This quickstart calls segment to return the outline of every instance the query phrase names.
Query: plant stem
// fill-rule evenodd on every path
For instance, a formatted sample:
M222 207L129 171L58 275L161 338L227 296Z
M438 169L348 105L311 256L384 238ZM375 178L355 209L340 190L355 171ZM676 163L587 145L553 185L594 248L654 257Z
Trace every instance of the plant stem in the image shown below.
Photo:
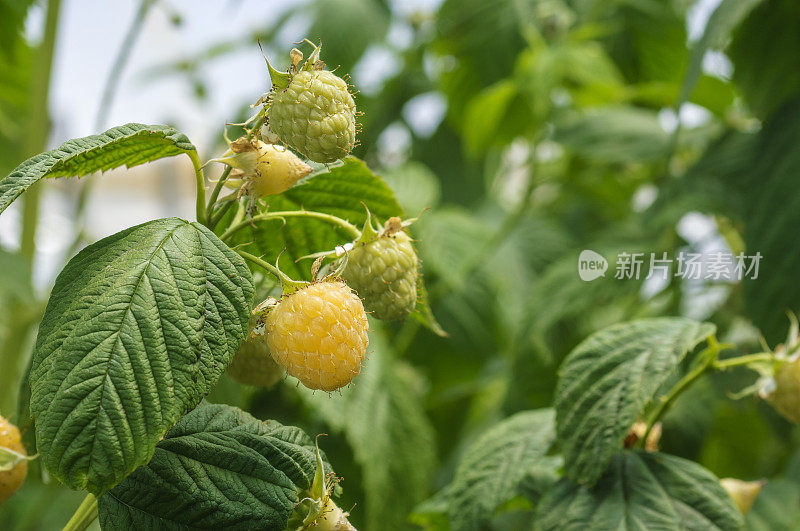
M23 149L25 156L30 157L42 151L46 145L49 128L49 119L48 106L50 82L60 7L60 0L49 0L47 4L43 39L37 48L30 81L30 98L28 104L28 128L26 140ZM22 226L20 242L20 253L33 264L35 253L35 236L38 219L40 195L40 186L34 185L25 194L22 207Z
M231 235L254 222L275 219L282 219L290 217L303 217L321 220L343 229L347 231L348 235L354 239L357 239L361 233L359 229L347 221L332 215L319 212L302 210L300 211L290 211L268 212L254 216L249 220L244 220L237 223L230 227L220 238L225 242Z
M63 531L83 531L98 517L98 510L97 499L93 494L89 493L84 499L81 504L63 529Z
M230 199L223 204L209 219L208 227L213 231L219 222L233 205L238 205L238 202L234 199Z
M647 420L647 428L639 443L642 444L646 441L653 427L663 415L672 405L679 395L684 391L695 381L713 367L719 352L725 347L718 343L714 336L708 337L708 347L699 354L700 363L673 386L673 387L661 401L657 408L651 414Z
M226 165L226 167L216 184L208 201L208 205L206 211L206 219L210 220L212 215L213 209L222 188L224 184L232 170L232 167Z
M197 221L203 225L207 225L206 208L205 183L202 167L197 152L194 150L187 153L191 160L195 171L196 185L196 213Z
M774 361L775 357L773 353L769 352L764 352L755 354L741 356L720 361L716 359L713 364L713 370L724 370L735 367L749 365L753 363Z
M269 272L275 276L278 280L282 280L282 276L276 267L260 258L256 256L241 250L237 249L236 252L241 256L247 260L261 267Z

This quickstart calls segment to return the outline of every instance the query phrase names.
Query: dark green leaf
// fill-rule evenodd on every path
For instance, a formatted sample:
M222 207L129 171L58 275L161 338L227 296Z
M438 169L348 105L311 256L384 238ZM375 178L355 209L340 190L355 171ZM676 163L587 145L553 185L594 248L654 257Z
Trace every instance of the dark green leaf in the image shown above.
M794 0L767 0L752 11L734 34L728 53L734 65L733 78L753 113L763 119L768 117L789 99L800 95L800 56L797 52L800 47L800 4Z
M553 468L558 468L558 461L545 457L555 438L554 414L551 408L518 413L500 422L474 441L466 450L458 465L453 482L432 499L444 501L437 504L426 502L421 506L420 515L429 514L439 510L449 515L449 521L454 529L462 530L483 529L499 507L515 497L523 494L522 484L528 478L538 473L541 466L545 464Z
M132 123L112 128L102 134L69 140L56 149L35 156L22 163L0 182L0 214L4 211L16 198L37 181L46 177L50 178L80 176L124 166L131 167L158 159L196 151L186 136L169 127L157 125L153 126Z
M202 404L179 421L157 445L152 459L99 499L99 519L103 529L285 529L290 514L299 500L298 492L309 488L316 470L315 447L310 438L298 428L282 425L274 421L263 422L238 409L225 405Z
M187 410L197 405L218 379L246 333L253 288L251 275L241 258L203 226L174 218L154 221L122 231L87 247L71 260L57 279L38 334L31 374L31 408L35 421L39 451L50 473L72 488L102 494L151 457L157 441Z
M672 375L676 374L683 358L700 342L714 332L715 326L681 318L653 318L613 325L594 334L577 346L566 358L560 369L554 404L556 410L559 439L564 454L567 477L582 483L592 483L597 480L613 456L621 447L623 438L662 384Z
M727 531L741 529L743 525L742 517L730 498L713 475L698 464L666 454L624 451L616 454L602 477L594 487L581 486L564 479L545 495L539 506L536 528L542 530L642 531L656 529L677 531L687 529L722 530Z
M609 107L591 111L583 115L567 117L557 122L554 139L581 155L602 163L653 162L665 156L670 136L661 127L655 112L629 107Z
M690 53L689 62L676 105L678 106L687 101L702 73L703 60L707 51L713 48L719 49L723 47L732 31L751 10L763 0L725 0L720 3L711 15L701 38L693 45Z

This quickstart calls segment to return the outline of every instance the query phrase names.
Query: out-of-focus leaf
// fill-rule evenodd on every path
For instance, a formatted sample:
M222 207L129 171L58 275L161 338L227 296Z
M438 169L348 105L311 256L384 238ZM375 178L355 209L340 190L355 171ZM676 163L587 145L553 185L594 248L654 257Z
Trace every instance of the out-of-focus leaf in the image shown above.
M644 2L627 0L622 2L608 3L613 9L607 13L607 20L611 27L619 27L619 31L608 39L611 54L628 80L635 83L651 81L664 81L677 83L681 81L688 59L688 50L686 46L686 30L685 13L681 12L682 4L675 2Z
M338 76L351 72L353 67L370 44L383 40L389 27L390 19L390 10L386 0L317 0L307 5L313 20L308 34L315 40L321 40L323 46L322 57L331 68L339 66Z
M557 121L554 139L566 146L576 153L602 163L652 162L664 156L668 145L669 137L660 125L656 113L630 107L610 107L588 111L581 115L566 116L562 119Z
M433 208L438 205L441 194L441 185L436 175L424 164L414 161L410 161L399 167L383 172L383 177L385 181L395 193L397 200L408 215L413 216L419 215L427 208Z
M422 392L420 378L416 371L405 363L392 359L392 351L378 328L370 334L370 355L362 374L356 377L354 385L333 396L312 392L304 388L298 390L302 399L315 408L330 427L344 434L362 471L367 498L364 502L366 529L402 529L411 509L427 495L435 460L434 432L422 406Z
M800 253L800 241L797 237L797 229L800 224L800 197L797 178L800 166L800 99L783 107L764 128L758 137L750 164L729 176L729 185L736 185L736 178L740 179L740 200L744 207L744 237L747 256L761 255L758 278L753 271L742 280L745 298L745 312L761 330L768 341L774 344L785 338L787 327L786 310L800 311L800 284L785 281L797 271L797 257Z
M664 454L639 451L624 451L616 454L598 483L591 487L581 486L564 479L546 494L539 505L536 526L537 530L564 530L629 531L649 529L701 529L725 531L742 529L744 519L728 495L711 472L693 462Z
M622 445L623 438L663 383L672 375L676 374L683 358L699 343L715 331L714 325L681 318L656 318L622 323L606 328L592 335L575 348L565 360L560 369L554 404L556 410L558 435L565 459L566 475L575 481L591 484L599 478L606 466Z
M800 46L800 4L794 0L766 0L757 7L753 9L735 32L728 53L734 65L733 79L753 112L762 119L768 117L786 101L800 94L800 54L796 53Z
M535 474L545 463L554 468L559 467L559 462L545 457L555 439L554 415L551 409L543 409L518 413L502 421L476 439L466 450L460 461L452 483L433 498L437 503L425 502L421 509L421 514L429 514L436 510L444 509L454 529L463 530L483 529L500 506L522 493L521 485L526 478Z
M679 106L687 100L701 77L703 61L706 53L709 49L718 49L724 47L729 36L733 30L749 12L763 0L726 0L719 3L709 18L703 34L697 42L692 45L688 64L676 105Z
M746 516L746 528L750 531L790 531L796 529L800 517L800 465L799 455L795 453L789 464L780 476L769 479L757 497L753 506Z
M14 52L16 47L25 45L21 35L27 13L30 8L34 3L34 0L4 0L0 5L0 55L10 55Z

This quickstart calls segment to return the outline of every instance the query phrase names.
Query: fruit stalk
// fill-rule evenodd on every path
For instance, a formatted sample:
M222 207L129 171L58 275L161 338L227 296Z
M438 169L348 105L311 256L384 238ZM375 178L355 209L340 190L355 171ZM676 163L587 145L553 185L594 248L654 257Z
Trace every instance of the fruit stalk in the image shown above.
M89 493L84 499L81 504L63 529L63 531L84 531L98 516L98 510L97 499L93 494Z
M227 243L231 236L238 231L246 227L251 226L251 222L263 221L273 219L277 219L281 220L290 217L304 217L322 220L330 224L341 228L347 232L350 237L354 238L358 238L361 233L359 229L347 221L332 215L319 212L302 210L304 211L289 211L269 212L256 215L249 220L243 220L231 226L220 238Z

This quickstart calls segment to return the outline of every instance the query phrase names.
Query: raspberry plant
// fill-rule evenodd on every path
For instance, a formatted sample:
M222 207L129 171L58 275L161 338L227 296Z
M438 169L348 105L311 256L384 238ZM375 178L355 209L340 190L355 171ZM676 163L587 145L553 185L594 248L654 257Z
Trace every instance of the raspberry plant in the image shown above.
M268 40L267 93L219 134L220 147L201 156L187 137L169 126L126 124L31 157L0 181L0 213L21 195L27 210L38 182L174 157L190 159L197 183L195 219L160 218L90 243L67 262L40 309L25 264L0 248L0 409L0 477L0 527L27 526L17 507L70 500L73 517L54 508L59 525L81 530L96 521L103 529L427 529L431 530L582 529L796 529L800 513L798 430L800 419L800 332L791 310L799 311L797 282L796 194L800 109L796 56L799 7L789 0L723 0L714 11L701 38L687 38L686 2L615 2L443 0L434 19L417 12L406 16L381 1L311 0L299 12L326 44L299 43L283 61L274 59L285 17L257 37ZM613 268L589 282L576 275L575 258L585 250L610 262L621 253L682 252L706 245L686 230L698 213L709 214L714 249L764 253L761 275L741 282L689 282L667 273L663 285L613 278ZM397 61L397 73L358 94L346 73L370 66L374 44ZM18 98L0 99L0 138L12 131ZM734 72L710 72L708 51L726 50ZM175 65L193 83L202 83L198 59ZM25 337L43 315L26 371ZM0 155L13 150L15 163L38 150L0 144ZM684 119L699 107L709 115L699 127ZM32 255L24 214L20 256ZM24 373L16 412L7 399L18 394L14 372ZM0 67L0 94L16 83ZM215 59L241 43L207 51ZM445 103L441 122L434 120L436 102ZM34 128L47 131L41 116L33 115ZM0 22L12 20L0 3Z

